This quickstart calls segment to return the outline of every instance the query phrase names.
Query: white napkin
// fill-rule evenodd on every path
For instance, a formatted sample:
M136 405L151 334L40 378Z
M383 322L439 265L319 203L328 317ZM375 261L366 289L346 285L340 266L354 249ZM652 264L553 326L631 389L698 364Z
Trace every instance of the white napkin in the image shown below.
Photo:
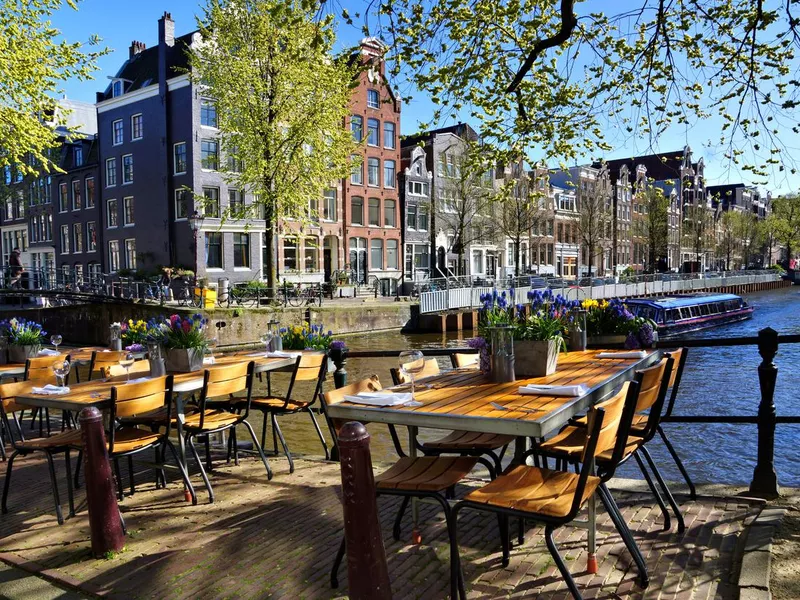
M421 403L414 401L412 393L393 393L371 392L362 392L355 396L344 396L345 400L353 403L374 406L383 406L387 407L394 406L421 406Z
M277 358L296 358L302 354L301 352L294 352L276 351L266 352L266 357Z
M143 382L148 381L152 378L149 377L139 377L126 382L126 384L130 384L139 383Z
M531 384L519 387L519 393L523 395L535 395L558 396L578 397L586 394L588 390L585 385L581 384L577 385L540 385Z
M61 355L59 354L61 353L56 350L50 349L44 348L46 349L42 349L38 352L38 356L56 356Z
M216 364L216 361L214 357L210 356L208 357L204 357L203 362L204 365L211 365Z
M33 387L32 392L36 394L47 395L58 395L65 394L70 392L70 388L67 386L59 386L48 384L43 387Z
M602 352L597 355L597 358L629 359L640 358L645 358L648 354L642 350L640 351L610 352Z

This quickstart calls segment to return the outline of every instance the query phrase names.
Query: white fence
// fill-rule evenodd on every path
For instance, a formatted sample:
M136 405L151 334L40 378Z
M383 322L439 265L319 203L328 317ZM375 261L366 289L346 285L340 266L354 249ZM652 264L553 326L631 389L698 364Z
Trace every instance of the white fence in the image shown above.
M587 298L602 299L634 297L652 294L667 294L699 292L712 288L779 281L780 276L775 272L743 273L722 273L709 276L680 279L669 279L658 281L651 277L629 283L621 283L587 286L550 286L554 294L560 294L570 300ZM480 296L496 289L500 292L509 290L499 287L487 287L455 287L420 293L420 312L424 314L459 309L478 309L481 305ZM514 303L528 303L527 294L531 286L516 287Z

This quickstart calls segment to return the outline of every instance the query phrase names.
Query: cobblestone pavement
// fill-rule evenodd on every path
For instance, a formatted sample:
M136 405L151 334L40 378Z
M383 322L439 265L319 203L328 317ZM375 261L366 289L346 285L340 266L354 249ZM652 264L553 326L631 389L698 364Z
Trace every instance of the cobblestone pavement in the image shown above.
M212 480L218 501L211 505L198 477L194 475L201 505L185 503L180 485L174 481L165 489L154 489L152 470L137 474L137 491L121 504L129 531L126 549L115 557L96 561L89 557L89 533L84 491L76 491L77 515L60 527L56 523L45 461L30 457L16 460L7 513L0 522L0 557L39 570L87 593L127 599L142 598L338 598L347 595L346 567L342 569L340 590L330 590L329 571L341 538L341 512L335 491L340 479L338 465L314 460L297 460L295 474L289 475L286 460L271 460L277 476L268 483L261 462L245 457L239 467L218 462ZM635 568L607 515L598 508L598 575L586 574L586 530L568 527L557 530L556 541L585 598L737 599L735 553L738 537L759 508L741 498L702 497L694 502L678 495L688 525L685 533L661 532L661 514L649 495L622 491L614 493L645 557L652 582L646 591L637 587ZM501 568L497 519L486 513L464 511L459 519L460 544L469 598L568 598L567 591L545 547L539 526L529 525L524 546L513 548L509 567ZM447 598L449 587L448 543L442 511L430 503L420 506L422 545L410 546L410 517L406 517L401 542L393 542L390 530L398 501L381 496L379 503L394 598ZM66 499L63 462L57 459L62 497Z

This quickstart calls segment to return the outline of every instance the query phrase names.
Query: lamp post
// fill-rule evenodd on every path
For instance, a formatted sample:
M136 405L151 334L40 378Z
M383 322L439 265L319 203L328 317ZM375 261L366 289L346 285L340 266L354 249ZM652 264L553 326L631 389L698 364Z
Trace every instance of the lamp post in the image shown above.
M197 271L199 263L197 255L197 242L199 230L201 229L204 218L198 211L194 211L191 216L188 217L188 222L193 234L193 253L195 262L194 287L197 287Z

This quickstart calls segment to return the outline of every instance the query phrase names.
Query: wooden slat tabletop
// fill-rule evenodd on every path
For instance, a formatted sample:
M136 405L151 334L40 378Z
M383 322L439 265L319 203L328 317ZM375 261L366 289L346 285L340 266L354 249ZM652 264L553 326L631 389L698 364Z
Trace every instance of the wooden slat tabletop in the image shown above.
M487 376L473 370L456 370L418 380L415 386L415 400L422 404L417 407L375 407L343 402L328 407L329 416L339 419L356 420L445 429L540 437L558 429L571 418L607 396L626 380L632 379L635 371L656 362L660 352L652 351L643 359L609 359L597 357L601 349L561 354L557 370L552 376L518 380L512 383L497 384L490 381ZM583 398L518 394L519 387L528 384L576 385L583 384L590 390ZM410 385L406 384L392 388L401 391L410 391ZM491 406L492 401L511 410L502 410Z

